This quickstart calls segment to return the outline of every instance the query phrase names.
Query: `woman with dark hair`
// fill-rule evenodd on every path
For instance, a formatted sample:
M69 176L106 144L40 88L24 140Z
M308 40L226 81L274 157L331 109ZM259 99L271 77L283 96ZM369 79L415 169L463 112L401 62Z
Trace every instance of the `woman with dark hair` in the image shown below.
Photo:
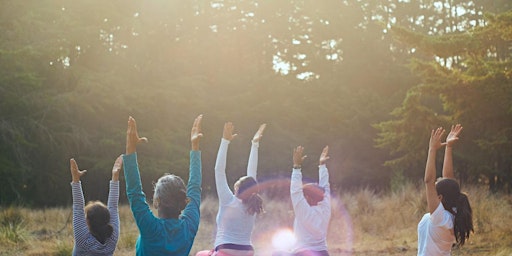
M442 127L432 130L430 140L424 180L426 187L427 207L429 212L424 215L418 225L418 255L451 255L451 249L453 245L462 246L469 237L471 231L473 231L472 214L472 210L467 195L461 192L459 184L455 179L453 168L453 160L452 156L453 146L458 139L458 136L463 129L461 125L452 126L445 143L441 143L441 138L445 131ZM442 174L442 178L436 183L436 154L438 149L446 145Z
M153 204L157 211L157 216L154 216L147 202L142 187L137 160L136 145L141 142L146 142L147 138L139 138L135 120L129 116L126 143L126 153L123 158L127 195L134 218L140 233L136 243L136 255L146 255L150 256L161 255L188 256L198 229L200 216L199 212L201 188L201 153L199 149L199 141L202 136L201 129L202 114L195 119L191 132L191 143L189 177L187 188L181 178L175 175L167 174L159 178L154 188Z
M113 255L117 244L119 233L119 219L118 210L119 188L119 174L122 164L122 159L120 155L115 162L112 171L112 179L110 183L108 202L106 207L101 201L90 201L84 209L84 198L80 178L87 170L80 171L75 160L70 158L70 169L72 177L71 188L72 186L73 208L73 229L75 242L72 255Z
M240 178L234 185L234 194L230 189L227 182L226 171L226 162L228 146L232 139L237 135L233 134L234 128L233 123L229 122L224 125L223 135L217 157L215 168L215 178L217 191L219 199L219 209L216 220L217 225L215 242L214 243L215 248L212 250L200 251L195 256L206 256L210 255L225 256L250 256L254 255L254 249L251 242L251 237L256 215L263 211L262 203L262 199L259 195L258 183L256 179L257 171L259 142L262 137L266 125L262 123L252 140L252 145L249 158L247 170L247 175Z

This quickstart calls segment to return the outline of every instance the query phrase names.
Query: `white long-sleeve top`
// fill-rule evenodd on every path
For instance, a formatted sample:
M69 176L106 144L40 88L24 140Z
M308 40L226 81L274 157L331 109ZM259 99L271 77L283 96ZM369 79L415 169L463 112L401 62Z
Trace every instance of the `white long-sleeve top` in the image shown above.
M219 245L228 243L242 245L251 245L251 237L254 224L256 218L256 214L249 215L246 210L246 206L242 204L242 200L236 197L231 190L228 185L226 174L226 162L228 146L230 141L222 138L220 145L216 161L215 170L215 179L219 203L219 208L216 220L217 225L216 236L214 244L215 248ZM253 142L251 148L247 170L247 175L256 179L258 159L258 152L259 142Z
M319 186L325 188L324 199L315 206L310 206L304 196L302 186L302 176L301 169L292 169L290 190L293 207L295 215L294 224L294 231L297 241L294 250L296 252L307 250L322 251L328 249L326 240L328 227L330 219L331 213L330 186L329 183L329 174L326 165L319 165Z

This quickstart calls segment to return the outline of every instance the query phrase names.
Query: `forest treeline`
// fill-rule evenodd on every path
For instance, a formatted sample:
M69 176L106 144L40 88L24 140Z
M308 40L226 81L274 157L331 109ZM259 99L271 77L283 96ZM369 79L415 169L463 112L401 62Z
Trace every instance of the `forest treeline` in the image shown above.
M486 184L494 191L511 191L512 177L512 6L509 1L462 0L376 1L363 0L295 1L228 0L224 1L125 1L1 0L0 14L0 205L19 203L34 206L62 205L70 202L69 158L73 157L88 173L82 180L88 199L104 199L113 160L124 151L127 118L130 114L136 118L141 136L147 136L150 142L138 147L143 187L150 194L151 182L167 171L186 177L188 170L189 130L195 116L203 113L203 194L212 193L214 161L225 121L232 121L239 135L230 147L228 167L232 182L245 172L252 136L262 122L268 124L260 149L260 172L262 179L289 177L293 145L303 145L308 156L304 164L305 174L316 179L317 160L323 146L330 145L332 181L335 190L369 187L378 190L396 189L404 182L422 180L429 132L433 127L462 123L464 129L454 164L463 181Z

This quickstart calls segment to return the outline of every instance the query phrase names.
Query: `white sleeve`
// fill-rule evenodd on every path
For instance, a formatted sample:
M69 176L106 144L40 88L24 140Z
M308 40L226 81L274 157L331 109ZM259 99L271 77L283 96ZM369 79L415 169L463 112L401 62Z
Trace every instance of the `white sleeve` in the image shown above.
M259 142L252 142L251 149L248 162L247 171L247 176L250 176L257 180L257 174L258 158L258 154Z
M223 138L221 141L219 149L217 156L215 167L215 180L217 192L219 199L219 204L227 203L233 196L233 194L229 187L227 182L226 171L226 162L228 146L230 141Z
M330 190L329 175L328 170L325 164L321 165L319 165L319 186L320 186L325 189L325 194L330 194Z
M451 218L451 213L445 210L443 205L440 201L438 206L430 216L433 225L436 226L441 226L446 228L449 229L453 228L453 222Z
M304 212L305 214L309 208L309 205L306 200L304 196L303 191L302 176L301 169L293 169L292 171L290 187L290 191L292 204L295 214L295 216L304 216Z

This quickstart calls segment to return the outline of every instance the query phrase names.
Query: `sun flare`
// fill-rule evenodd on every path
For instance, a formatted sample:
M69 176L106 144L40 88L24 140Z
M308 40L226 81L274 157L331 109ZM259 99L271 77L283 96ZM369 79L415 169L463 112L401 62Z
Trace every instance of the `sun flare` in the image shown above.
M273 235L272 240L272 244L274 248L280 251L290 251L293 247L295 244L297 239L296 238L292 230L288 229L283 229L279 230Z

